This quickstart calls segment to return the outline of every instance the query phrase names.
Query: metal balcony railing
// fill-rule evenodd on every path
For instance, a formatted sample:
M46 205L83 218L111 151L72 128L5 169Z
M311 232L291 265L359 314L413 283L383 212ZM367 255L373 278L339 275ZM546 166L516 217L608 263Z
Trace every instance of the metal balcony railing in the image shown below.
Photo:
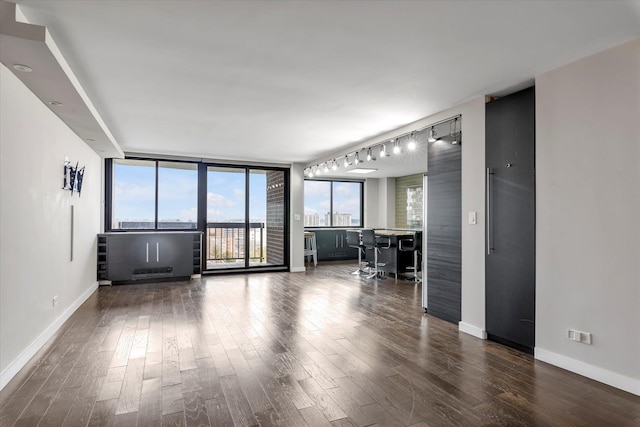
M246 251L245 244L245 223L239 222L208 222L205 238L207 239L207 255L206 259L208 268L212 268L237 265L240 263L244 263ZM253 222L249 224L249 246L248 251L250 263L263 263L265 260L266 243L265 232L265 224L260 222L256 223Z

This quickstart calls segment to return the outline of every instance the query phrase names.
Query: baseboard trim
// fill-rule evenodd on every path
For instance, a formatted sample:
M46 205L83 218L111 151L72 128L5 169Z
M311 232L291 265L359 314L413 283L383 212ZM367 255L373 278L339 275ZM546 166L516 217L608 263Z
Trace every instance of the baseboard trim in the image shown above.
M594 380L639 396L640 396L640 380L628 377L602 368L543 349L535 348L534 357L539 360L564 369Z
M98 288L98 282L95 282L62 313L58 316L51 325L44 330L29 346L0 373L0 390L2 390L9 382L29 361L46 343L58 330L64 323Z
M290 267L290 272L295 273L301 272L305 272L306 270L307 269L303 266L301 267Z
M461 321L458 323L459 331L460 331L484 340L488 339L487 338L487 332L483 329L467 323Z

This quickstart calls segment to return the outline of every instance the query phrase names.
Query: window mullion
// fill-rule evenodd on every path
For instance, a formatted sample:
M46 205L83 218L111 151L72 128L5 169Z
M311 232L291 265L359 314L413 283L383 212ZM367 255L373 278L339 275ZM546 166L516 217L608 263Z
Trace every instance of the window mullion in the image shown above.
M157 159L155 162L155 216L155 230L158 230L158 198L159 192L158 188L159 178L158 176L159 172L159 165Z

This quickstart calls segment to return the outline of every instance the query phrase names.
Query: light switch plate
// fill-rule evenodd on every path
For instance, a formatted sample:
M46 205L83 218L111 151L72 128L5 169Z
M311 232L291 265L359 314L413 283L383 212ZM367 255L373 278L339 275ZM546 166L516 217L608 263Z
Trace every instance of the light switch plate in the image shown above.
M301 215L299 214L294 214L294 218L296 221L300 221L301 219Z
M470 212L469 213L469 219L468 221L470 225L474 225L477 224L477 212L472 212L474 211Z

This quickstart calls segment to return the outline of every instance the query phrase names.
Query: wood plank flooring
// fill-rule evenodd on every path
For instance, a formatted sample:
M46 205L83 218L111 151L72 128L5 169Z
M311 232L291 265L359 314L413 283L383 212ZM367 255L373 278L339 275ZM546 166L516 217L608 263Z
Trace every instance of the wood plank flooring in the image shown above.
M90 297L31 361L0 393L0 426L457 426L640 426L640 398L540 362L514 350L458 332L456 326L422 313L420 285L412 282L387 280L377 282L352 276L353 262L324 265L304 273L271 273L209 277L189 282L102 287Z

